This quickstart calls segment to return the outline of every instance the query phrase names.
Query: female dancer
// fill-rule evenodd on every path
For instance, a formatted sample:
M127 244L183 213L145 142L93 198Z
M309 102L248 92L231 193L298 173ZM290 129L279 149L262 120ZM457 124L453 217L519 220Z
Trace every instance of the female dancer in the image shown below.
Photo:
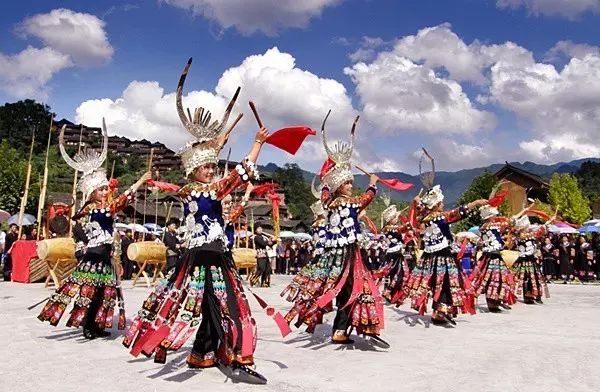
M83 193L83 198L86 202L73 219L87 218L88 222L85 225L87 248L75 270L61 285L47 303L38 317L42 321L49 321L51 325L56 326L60 320L71 300L76 297L74 306L66 326L80 327L83 323L83 333L87 340L110 335L105 329L112 328L115 303L118 301L119 311L119 329L125 329L125 317L123 300L112 259L114 238L113 233L114 216L131 202L138 188L150 178L150 172L146 173L124 193L115 198L112 197L105 171L102 165L107 156L108 138L105 122L103 118L103 131L104 141L102 153L90 150L79 153L73 158L69 157L64 148L64 126L60 134L59 145L62 156L69 166L83 173L77 188Z
M423 197L416 197L420 220L424 225L424 253L413 270L408 285L412 299L412 308L424 315L430 295L433 300L433 309L432 320L434 324L439 325L447 323L456 324L452 318L457 315L458 311L474 313L474 299L470 289L468 280L462 271L452 252L453 237L450 231L450 224L466 218L480 207L487 204L487 200L478 200L449 211L443 211L443 201L444 197L439 185L431 187L433 178L423 185L430 187Z
M261 128L257 133L250 153L236 168L221 179L215 181L215 171L220 151L226 143L230 133L241 117L237 118L229 129L225 128L232 108L239 92L239 87L221 119L210 124L210 113L202 108L197 109L192 121L185 115L182 105L182 92L185 79L191 63L191 58L180 77L176 99L178 114L184 126L195 138L181 154L186 173L193 180L178 191L183 202L186 228L186 250L179 267L164 286L159 287L148 297L138 315L128 330L123 344L127 347L132 346L132 355L136 356L140 353L150 356L155 354L155 362L165 363L167 350L177 350L195 333L195 338L192 350L187 359L188 366L193 369L214 367L220 364L229 366L234 376L255 383L266 383L266 379L248 367L254 363L253 355L256 341L256 329L238 276L231 263L221 201L228 194L257 176L255 163L263 144L268 136L267 129Z
M529 304L536 302L541 304L543 294L548 298L549 294L545 277L543 275L536 257L536 252L538 247L539 239L546 234L546 225L550 224L555 218L550 219L546 224L538 228L532 229L528 216L526 215L515 220L513 232L517 240L517 248L519 255L513 266L513 270L515 275L517 296L523 293L524 303Z
M402 304L408 293L406 288L410 275L410 270L407 261L403 258L404 246L403 235L407 230L407 225L399 224L399 214L395 205L387 207L382 213L384 222L383 233L389 242L389 246L386 251L386 264L392 268L387 275L390 280L384 285L383 292L383 297L391 303L397 306ZM388 204L388 199L383 200Z
M371 174L369 186L362 196L352 196L353 178L350 161L353 150L355 127L359 117L356 118L352 127L350 144L339 143L331 150L326 140L325 126L329 112L322 125L323 144L329 158L321 171L321 201L328 214L328 226L326 232L325 250L316 263L318 273L311 283L320 289L314 290L319 296L314 298L310 307L304 314L304 320L314 317L320 319L322 313L328 311L335 297L337 305L337 313L333 325L332 342L338 344L354 343L349 337L350 329L355 328L358 334L369 336L372 342L383 347L390 346L378 337L383 326L383 303L375 281L361 256L360 242L363 238L360 226L359 215L375 197L377 176Z
M499 213L498 208L487 205L480 208L479 212L484 222L480 227L481 237L481 248L483 253L478 262L470 277L472 283L473 291L476 297L485 291L486 300L489 311L495 313L501 311L500 307L507 309L516 302L516 297L514 293L514 277L506 265L500 252L504 249L505 244L504 239L504 235L510 231L510 221L508 218L498 217ZM527 211L527 208L512 218L515 220Z

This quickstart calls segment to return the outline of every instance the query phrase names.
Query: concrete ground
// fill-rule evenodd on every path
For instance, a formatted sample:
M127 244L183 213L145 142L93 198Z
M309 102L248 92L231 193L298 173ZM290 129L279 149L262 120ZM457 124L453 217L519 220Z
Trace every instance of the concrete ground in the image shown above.
M251 303L259 328L259 339L256 352L257 369L270 380L266 387L233 383L218 368L199 371L188 370L184 364L188 349L169 354L166 366L156 365L151 359L131 357L121 343L120 332L114 331L110 339L85 340L80 331L64 327L66 316L56 328L35 319L41 307L30 311L26 309L52 292L39 284L28 285L2 282L0 286L0 359L0 391L104 391L365 391L600 391L600 286L550 285L551 297L542 305L516 304L510 312L491 314L482 308L476 316L461 315L455 328L432 326L428 317L418 316L405 305L399 308L386 307L384 337L392 346L387 350L378 349L358 337L353 347L334 346L328 343L332 314L328 315L324 325L313 335L297 330L285 338L281 338L275 325L251 298ZM290 278L275 275L271 289L256 289L268 302L284 311L290 308L278 295ZM124 282L128 317L134 315L148 291L144 288L129 288L131 282Z

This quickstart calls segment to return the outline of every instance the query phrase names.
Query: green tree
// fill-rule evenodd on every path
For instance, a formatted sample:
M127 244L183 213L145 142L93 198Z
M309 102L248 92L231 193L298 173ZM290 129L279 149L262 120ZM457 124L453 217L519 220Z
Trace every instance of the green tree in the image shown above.
M0 145L0 177L0 208L14 214L19 211L20 206L26 179L27 167L27 162L17 150L11 147L7 141L3 141ZM39 175L35 167L32 167L30 186L26 208L26 212L36 215L39 195Z
M590 201L594 202L600 200L600 163L589 161L582 163L580 168L575 174L578 180L580 186L583 193Z
M566 174L554 173L550 181L549 194L549 201L555 208L558 207L559 215L565 219L573 223L580 224L589 218L591 211L588 200L584 195L575 176L570 174Z
M498 186L498 181L492 173L486 170L480 175L474 178L471 184L458 200L457 205L464 205L479 199L488 199L493 190ZM453 225L456 231L463 231L467 230L471 227L480 225L483 223L478 213Z
M298 165L294 163L288 163L274 172L273 177L274 181L279 184L281 188L285 191L286 197L286 203L290 212L295 219L312 220L312 213L309 206L315 201L310 189L310 185L303 179L302 171Z
M37 154L45 152L51 116L52 118L56 115L50 111L49 106L38 103L33 100L28 99L12 103L7 103L0 107L0 141L7 141L14 148L23 153L28 153L30 147L32 134L35 132L34 154ZM54 144L58 138L58 133L54 133L52 137Z

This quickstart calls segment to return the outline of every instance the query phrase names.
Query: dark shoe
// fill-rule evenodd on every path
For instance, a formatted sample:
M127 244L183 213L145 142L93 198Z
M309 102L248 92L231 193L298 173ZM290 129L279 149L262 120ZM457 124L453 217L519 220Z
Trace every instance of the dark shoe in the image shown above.
M454 326L458 325L456 323L451 316L446 314L447 315L444 315L446 320L451 324Z
M498 307L488 307L488 308L491 313L500 313L502 312L500 308Z
M535 302L539 304L543 304L543 302L541 298L537 298L536 300L535 298Z
M374 345L380 348L387 349L391 348L390 344L378 336L374 335L366 335L369 341Z
M97 337L96 332L90 329L84 328L83 331L83 335L86 339L91 340L95 339Z
M247 365L234 364L231 366L232 372L232 378L237 382L241 382L250 384L254 384L263 385L267 384L267 379L259 373L247 366Z
M448 321L446 319L442 319L434 318L432 316L432 323L435 325L440 325L438 326L447 325L448 323Z
M500 305L503 309L510 310L512 309L511 306L507 305L508 304L501 303Z

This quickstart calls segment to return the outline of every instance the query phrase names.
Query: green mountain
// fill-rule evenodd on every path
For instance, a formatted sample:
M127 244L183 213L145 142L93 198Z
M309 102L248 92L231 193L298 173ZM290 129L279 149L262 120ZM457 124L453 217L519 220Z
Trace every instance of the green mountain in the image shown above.
M474 178L486 171L494 173L502 168L505 164L493 164L488 166L470 169L466 169L453 172L445 171L437 171L435 183L441 185L445 195L446 204L451 205L455 204L458 199L471 183ZM510 162L510 164L526 171L533 173L549 180L552 174L557 172L562 173L573 173L577 171L583 162L590 161L600 163L600 158L586 158L565 162L561 162L550 165L543 165L528 161L522 163L518 162ZM394 200L410 201L413 197L417 195L421 187L421 183L418 175L413 175L402 172L377 172L376 174L383 178L396 178L404 182L415 183L415 188L406 192L393 192L391 196ZM368 180L367 176L363 175L355 175L355 186L362 188L366 187ZM271 172L277 170L278 166L272 162L262 167L262 171ZM306 181L311 182L315 174L311 172L303 170L303 175Z

